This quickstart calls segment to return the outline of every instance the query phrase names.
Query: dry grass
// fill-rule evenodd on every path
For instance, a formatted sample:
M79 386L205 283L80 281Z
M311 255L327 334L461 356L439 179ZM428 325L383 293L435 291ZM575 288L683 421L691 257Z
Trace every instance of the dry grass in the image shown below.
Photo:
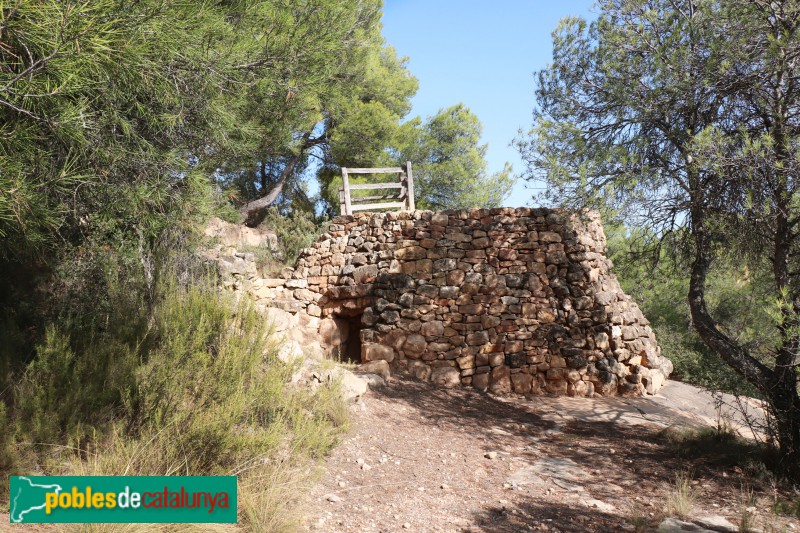
M312 391L289 384L294 367L281 362L261 316L245 302L222 299L214 288L170 285L152 315L147 349L129 350L126 357L108 358L110 371L125 377L120 401L107 407L109 415L100 420L88 419L72 424L73 418L53 418L43 406L57 403L64 413L83 411L88 393L76 394L74 389L100 390L104 376L91 374L92 365L74 366L75 385L57 381L67 362L97 359L115 345L102 337L79 352L69 347L68 332L54 332L38 366L26 373L23 392L28 410L0 411L0 423L5 416L9 427L19 428L11 443L0 438L0 468L5 445L13 450L16 464L8 468L9 474L80 475L234 475L238 476L239 525L146 525L104 524L69 526L72 530L98 532L181 531L292 531L301 524L304 494L314 479L316 461L327 454L349 428L349 409L336 382L324 384ZM26 412L38 414L35 425L24 418ZM72 434L82 436L78 442L63 438ZM52 436L51 440L36 439L41 436Z
M691 481L691 476L684 473L680 473L676 475L675 481L670 491L667 495L665 510L666 514L677 516L681 518L687 518L691 512L697 498L697 492L692 488Z
M757 498L752 489L743 486L740 490L740 504L739 529L741 533L750 533L755 531L756 520L755 518L754 509L757 503Z

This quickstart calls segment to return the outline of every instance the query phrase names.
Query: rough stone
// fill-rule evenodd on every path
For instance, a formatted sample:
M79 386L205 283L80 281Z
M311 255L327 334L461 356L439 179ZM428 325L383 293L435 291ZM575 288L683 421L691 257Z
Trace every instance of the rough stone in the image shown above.
M296 322L292 314L286 311L279 309L270 307L262 310L262 313L268 325L276 332L282 332L291 328Z
M320 341L324 345L332 347L340 346L347 341L349 333L349 326L347 321L339 319L329 318L320 321L319 328Z
M375 360L363 363L357 367L357 370L362 373L374 374L379 376L386 380L390 379L391 371L388 361L384 360Z
M378 360L383 360L389 362L393 361L395 357L395 351L390 347L379 344L373 343L371 344L366 344L362 345L362 353L361 357L362 361L366 362Z
M423 335L427 337L437 337L443 335L444 331L444 324L440 321L433 321L424 323L423 322L420 332Z
M340 381L343 393L343 397L347 400L356 398L366 393L369 387L367 381L357 376L351 372L340 368Z
M483 373L481 374L474 374L472 383L473 387L479 390L486 390L488 386L489 382L489 373Z
M430 378L433 383L446 388L450 388L460 386L461 383L460 378L460 372L454 368L448 367L444 367L442 368L437 368L432 370Z
M402 346L404 351L408 354L414 354L418 355L424 352L427 346L427 342L423 336L419 334L411 334L406 338L405 342Z
M689 532L696 533L714 533L713 530L709 530L691 522L682 521L671 517L667 517L658 525L657 533L685 533Z
M506 394L512 391L512 387L509 368L505 366L498 366L493 368L490 375L489 384L489 388L493 393L500 394Z
M694 523L711 530L723 533L737 533L740 529L724 517L719 515L706 515L702 516L692 518Z
M297 340L286 339L282 342L277 351L277 358L283 362L289 364L293 364L295 361L304 359L304 352L302 347Z

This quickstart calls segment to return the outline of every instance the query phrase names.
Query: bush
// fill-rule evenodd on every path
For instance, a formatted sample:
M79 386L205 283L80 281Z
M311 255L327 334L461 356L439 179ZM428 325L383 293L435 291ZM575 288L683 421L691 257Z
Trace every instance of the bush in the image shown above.
M268 210L265 218L262 224L275 232L277 236L282 260L285 264L293 265L297 258L301 249L308 247L319 236L321 221L315 219L312 213L294 211L287 215L283 215L273 208Z
M195 278L183 285L172 275L161 277L151 304L141 291L113 293L105 325L89 339L77 339L67 325L49 328L35 360L28 366L18 384L8 424L16 427L15 456L27 459L16 465L0 461L4 473L42 471L48 474L141 475L196 475L237 474L249 491L242 499L257 508L243 506L242 513L269 518L278 530L288 502L298 502L297 488L310 478L306 462L327 453L347 427L347 410L337 387L320 387L315 393L287 385L294 368L278 360L263 320L249 302L224 296L208 278ZM247 481L251 477L282 476L284 485L267 490ZM263 509L266 501L277 507ZM0 411L0 422L4 422L5 411Z

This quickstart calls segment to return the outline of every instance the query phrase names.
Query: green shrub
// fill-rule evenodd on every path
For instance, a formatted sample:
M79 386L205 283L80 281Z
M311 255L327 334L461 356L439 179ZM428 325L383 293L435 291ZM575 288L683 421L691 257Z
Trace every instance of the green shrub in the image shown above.
M300 211L293 211L288 215L283 215L273 208L267 211L266 216L262 224L275 232L278 239L278 244L282 261L288 265L293 265L299 254L300 250L309 246L319 235L321 222L315 218L313 214Z
M52 474L135 475L180 475L237 474L247 490L243 495L249 505L242 508L243 520L265 520L279 531L295 521L286 506L300 502L298 491L311 478L307 462L328 452L348 426L348 411L337 386L322 386L313 392L288 385L293 369L276 358L277 343L270 341L263 319L247 300L237 301L221 293L209 278L195 278L181 283L173 275L160 277L152 301L141 291L111 291L104 325L88 338L74 339L75 331L87 331L82 325L71 332L69 323L49 327L35 358L16 385L12 412L0 411L0 424L17 428L15 438L12 432L0 433L0 465L4 473L37 471ZM256 479L277 477L283 479L281 487L259 488ZM17 465L3 459L4 446L12 446Z
M235 206L233 202L232 193L229 191L219 191L214 197L214 206L213 211L214 215L227 222L237 224L241 224L243 221L243 216Z
M773 504L772 509L773 513L777 515L783 515L800 519L800 497L796 497L792 500L786 500L778 497Z
M91 343L84 352L76 354L70 344L70 336L50 326L47 331L44 342L39 347L36 359L28 366L19 385L16 404L17 418L21 433L34 443L59 443L80 447L93 433L112 420L133 384L133 370L136 356L129 347L112 338L104 338L102 342Z

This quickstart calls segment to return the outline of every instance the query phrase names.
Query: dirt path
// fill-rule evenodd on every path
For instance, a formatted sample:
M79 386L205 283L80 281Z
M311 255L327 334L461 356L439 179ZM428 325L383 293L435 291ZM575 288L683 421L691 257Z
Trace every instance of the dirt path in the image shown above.
M717 417L711 397L691 386L670 382L656 398L498 398L466 389L443 390L419 382L393 380L388 387L369 392L354 407L354 430L326 462L326 471L310 496L307 530L333 533L366 532L577 532L656 531L677 472L689 473L697 499L690 515L695 519L711 514L737 524L748 507L758 531L800 533L800 520L773 513L774 501L792 496L776 490L765 473L741 468L747 448L711 443L678 455L664 428L714 423ZM0 531L60 531L59 526L10 526L7 515L0 514ZM754 499L743 505L743 488L754 490Z
M694 424L710 413L695 400L696 412L671 410L669 396L658 399L582 399L562 398L502 399L464 389L440 390L419 382L395 381L387 387L367 394L356 407L355 430L328 461L325 476L314 490L308 529L328 532L477 531L505 532L520 531L600 532L629 531L654 531L676 472L690 471L698 498L691 515L723 515L736 525L742 516L742 486L753 486L762 497L755 506L756 522L767 531L800 530L800 522L774 515L767 485L750 477L739 467L716 464L720 457L678 459L663 430L665 426ZM676 385L675 397L685 397L688 391Z

